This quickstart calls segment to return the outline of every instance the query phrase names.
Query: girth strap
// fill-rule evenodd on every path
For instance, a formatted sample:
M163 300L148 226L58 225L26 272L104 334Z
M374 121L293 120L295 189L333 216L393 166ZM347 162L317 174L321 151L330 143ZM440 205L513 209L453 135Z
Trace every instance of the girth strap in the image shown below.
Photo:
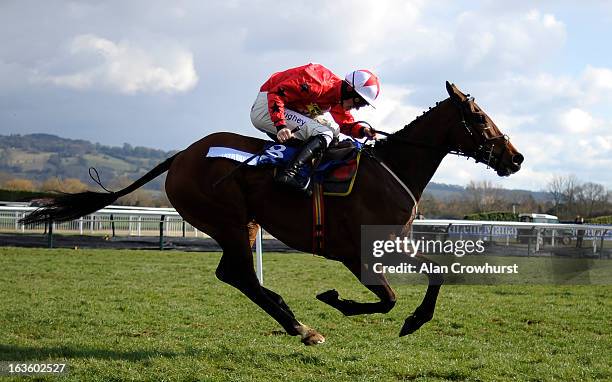
M313 254L322 256L324 249L324 196L322 184L314 182L313 187L313 199L312 197L313 205Z

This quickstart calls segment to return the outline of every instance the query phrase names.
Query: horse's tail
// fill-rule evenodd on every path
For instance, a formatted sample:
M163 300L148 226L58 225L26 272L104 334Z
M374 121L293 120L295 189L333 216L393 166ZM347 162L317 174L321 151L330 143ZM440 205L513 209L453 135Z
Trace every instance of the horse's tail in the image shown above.
M122 196L129 194L168 170L173 161L180 152L179 152L158 165L153 169L132 184L117 192L109 192L105 193L88 191L74 194L64 194L51 199L41 207L19 221L23 224L33 224L51 221L60 222L73 220L92 213L109 205Z

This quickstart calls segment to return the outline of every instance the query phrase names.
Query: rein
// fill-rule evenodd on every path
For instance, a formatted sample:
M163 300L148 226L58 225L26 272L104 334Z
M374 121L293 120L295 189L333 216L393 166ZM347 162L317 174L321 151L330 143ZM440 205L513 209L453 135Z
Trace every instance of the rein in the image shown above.
M390 133L379 130L372 128L375 133L387 137L388 140L393 141L399 142L411 146L427 148L433 151L437 151L447 153L452 153L450 148L443 149L438 146L433 145L423 142L414 141L407 138L402 137L398 136L395 136L395 133Z
M468 153L458 150L453 149L449 147L444 148L440 148L440 146L430 144L425 142L415 141L408 138L403 137L395 135L397 133L391 133L375 129L366 121L358 121L354 124L364 124L369 126L374 133L382 135L386 137L388 141L392 141L401 143L407 145L416 147L420 147L428 149L432 151L437 151L441 153L450 154L470 158L468 157L472 157Z
M483 131L475 131L474 127L467 122L465 107L469 107L470 103L475 100L468 95L466 100L460 101L450 98L454 105L459 109L461 117L460 126L470 136L476 147L475 149L467 151L460 148L455 149L450 147L443 148L426 142L415 141L401 136L397 136L396 133L390 133L374 129L367 121L358 121L353 123L366 124L372 131L385 137L389 140L411 146L425 148L434 151L469 158L473 158L477 162L483 163L488 167L494 168L507 149L505 144L504 149L497 158L494 154L495 143L487 144L491 141L502 139L507 142L509 138L505 135L499 135L489 138L485 135ZM477 140L479 135L482 139L481 141ZM490 125L484 128L489 129ZM439 103L435 103L437 108Z

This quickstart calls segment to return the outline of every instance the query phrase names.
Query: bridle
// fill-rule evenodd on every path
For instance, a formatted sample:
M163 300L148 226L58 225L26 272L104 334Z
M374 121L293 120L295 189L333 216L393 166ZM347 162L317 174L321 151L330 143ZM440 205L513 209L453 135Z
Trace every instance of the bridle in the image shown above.
M486 124L486 119L484 115L480 114L481 120L485 126L481 129L477 129L471 124L466 121L466 114L473 115L472 108L475 99L468 94L465 100L461 101L455 99L451 97L453 104L458 107L461 115L460 125L466 132L473 142L475 148L470 150L463 149L459 146L457 149L448 151L449 153L460 156L469 157L473 158L478 163L483 163L488 167L496 169L508 148L507 144L509 140L508 136L503 134L499 134L492 137L487 137L485 131L492 129L492 126ZM503 150L496 156L495 151L496 142L503 140L502 144Z
M460 146L456 148L446 147L442 147L425 142L417 141L390 133L374 129L370 124L364 121L354 122L361 124L365 124L378 134L385 136L389 141L393 141L412 146L420 147L439 152L468 158L472 158L478 163L483 163L487 166L495 169L500 162L508 148L506 143L510 140L506 135L501 134L488 138L485 132L493 127L488 125L481 129L476 129L473 124L468 123L467 115L473 115L471 108L474 101L468 94L466 99L462 101L457 100L451 97L451 101L460 110L461 120L459 123L460 127L470 138L474 144L474 149L465 149ZM503 140L503 149L497 156L495 153L496 142ZM486 123L484 115L482 115L482 122Z

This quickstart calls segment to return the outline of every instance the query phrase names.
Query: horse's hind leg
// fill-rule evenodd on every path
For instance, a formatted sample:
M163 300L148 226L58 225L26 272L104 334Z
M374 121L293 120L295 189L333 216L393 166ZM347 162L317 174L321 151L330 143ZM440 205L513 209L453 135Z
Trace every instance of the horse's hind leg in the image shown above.
M249 242L250 248L254 247L258 232L260 228L260 225L258 224L253 220L247 224L248 233L249 237Z
M289 314L293 317L295 317L294 313L293 313L289 307L285 302L280 295L262 286L261 286L267 295ZM261 227L253 220L247 224L248 233L249 237L249 245L252 250L255 243L258 232Z
M303 344L310 345L321 343L325 340L321 334L297 321L291 311L279 295L262 287L257 278L254 270L252 252L249 243L249 237L247 228L243 226L234 228L224 227L224 231L215 238L224 251L215 275L221 280L237 288L273 318L291 335L301 335Z
M370 302L366 303L343 299L339 298L339 293L335 290L330 290L317 295L318 299L337 309L342 313L347 316L363 314L386 313L390 311L394 306L396 302L396 298L384 275L374 273L363 266L360 261L354 261L349 263L344 263L347 268L360 280L364 272L369 272L369 279L375 279L379 282L370 285L364 284L367 288L375 294L381 300L378 302Z

